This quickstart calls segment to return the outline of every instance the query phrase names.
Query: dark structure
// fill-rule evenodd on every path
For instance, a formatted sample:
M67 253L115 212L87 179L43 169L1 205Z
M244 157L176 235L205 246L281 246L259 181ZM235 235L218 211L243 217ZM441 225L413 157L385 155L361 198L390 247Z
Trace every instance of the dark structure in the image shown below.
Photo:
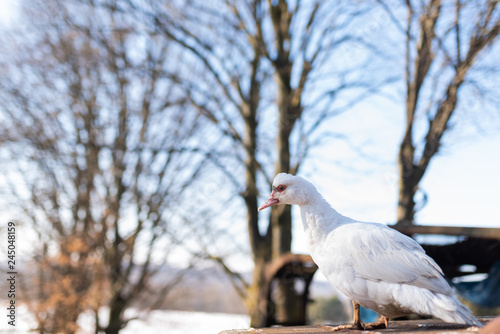
M317 266L309 255L288 253L283 255L279 258L268 265L265 270L265 277L267 298L265 308L270 311L267 313L266 326L279 325L290 326L306 324L306 310L309 299L309 287L314 275L318 268ZM274 294L280 293L278 281L293 282L293 284L286 284L294 289L293 294L295 296L294 305L295 313L293 318L294 322L279 322L279 316L275 313L274 302Z

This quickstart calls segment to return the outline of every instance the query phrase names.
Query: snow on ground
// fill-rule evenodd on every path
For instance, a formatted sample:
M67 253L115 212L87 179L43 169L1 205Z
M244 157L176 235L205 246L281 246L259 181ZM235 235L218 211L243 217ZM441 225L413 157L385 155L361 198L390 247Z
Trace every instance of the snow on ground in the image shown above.
M120 333L126 334L139 333L144 334L165 332L167 330L169 334L216 334L223 330L249 328L249 317L246 315L196 312L161 310L155 310L144 316L139 319L132 320L128 324ZM0 321L0 333L31 334L33 329L36 328L36 322L33 316L29 312L27 306L21 305L16 308L16 318L15 327L8 324L8 318L4 316L4 320ZM78 321L82 328L79 334L94 333L93 324L93 320L88 314L82 316ZM0 303L1 309L7 311L4 303ZM138 314L132 310L128 310L132 313Z
M152 311L146 320L132 320L121 333L126 334L134 334L139 332L144 333L160 333L167 329L169 334L188 334L211 333L216 334L223 330L249 328L249 317L246 315L239 315L215 313L190 312L178 311Z

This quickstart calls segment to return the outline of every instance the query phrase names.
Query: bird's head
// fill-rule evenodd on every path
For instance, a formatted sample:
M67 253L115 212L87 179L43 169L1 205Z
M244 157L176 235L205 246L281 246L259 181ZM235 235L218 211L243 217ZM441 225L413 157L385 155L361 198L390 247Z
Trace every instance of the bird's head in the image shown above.
M259 211L272 206L280 204L302 205L307 203L313 193L311 189L315 190L314 186L303 178L284 173L280 173L275 176L272 186L272 192L268 200L258 208Z

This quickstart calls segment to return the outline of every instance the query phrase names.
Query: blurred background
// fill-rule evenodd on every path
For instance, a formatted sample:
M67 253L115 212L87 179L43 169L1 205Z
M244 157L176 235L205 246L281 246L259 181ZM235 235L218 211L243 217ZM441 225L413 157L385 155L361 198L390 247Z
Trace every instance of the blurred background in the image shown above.
M500 276L499 218L500 214L500 41L500 10L498 1L433 0L417 1L375 0L338 1L168 0L3 0L0 5L0 234L5 237L8 220L17 223L17 331L48 333L99 333L154 332L167 328L170 333L209 333L234 328L349 321L350 303L328 283L308 256L298 209L281 206L258 213L257 206L268 198L273 177L278 172L296 173L310 180L338 211L357 220L387 223L429 245L426 250L439 263L476 314L499 314ZM6 321L1 321L0 331L11 330ZM6 253L7 242L0 242L1 253Z

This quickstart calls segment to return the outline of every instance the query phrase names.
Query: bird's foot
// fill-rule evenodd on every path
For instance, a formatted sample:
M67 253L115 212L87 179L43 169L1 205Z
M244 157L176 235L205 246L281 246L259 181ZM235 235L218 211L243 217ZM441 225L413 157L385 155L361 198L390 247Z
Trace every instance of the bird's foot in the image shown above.
M348 330L363 330L365 329L365 325L361 322L355 322L357 323L342 325L336 326L332 326L324 325L321 327L327 328L333 332L335 331Z
M321 326L327 328L332 332L346 330L367 330L384 329L388 328L388 322L387 318L381 316L378 320L377 322L369 323L366 324L360 321L355 321L354 323L350 324L335 326L329 326L327 325Z
M367 330L382 329L386 329L387 327L385 323L381 322L373 322L375 323L370 323L364 324L364 329Z
M388 323L389 319L388 318L384 316L380 316L377 322L372 323L364 324L364 329L367 330L380 329L384 329L388 328Z

